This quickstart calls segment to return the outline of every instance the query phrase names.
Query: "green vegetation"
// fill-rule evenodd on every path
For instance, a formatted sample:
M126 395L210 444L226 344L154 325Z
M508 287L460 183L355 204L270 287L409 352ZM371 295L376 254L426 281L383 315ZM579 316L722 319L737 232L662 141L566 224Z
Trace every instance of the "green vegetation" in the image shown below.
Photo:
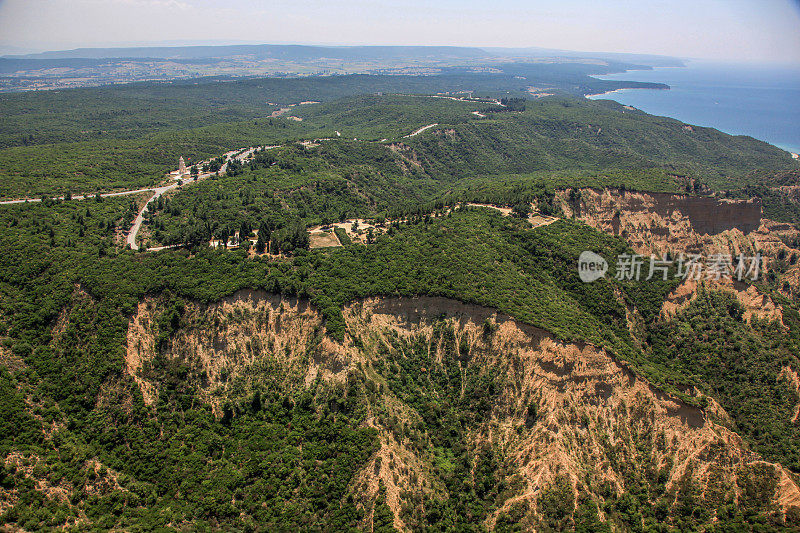
M757 197L761 199L763 207L763 216L773 220L796 224L800 223L800 204L797 200L795 189L800 182L800 169L778 173L768 178L761 178L746 186L725 192L726 196L734 198L750 198Z
M556 214L551 198L556 189L575 187L609 187L634 190L684 192L684 175L712 184L746 182L756 173L795 165L786 153L765 144L698 128L689 133L676 121L634 113L606 103L553 99L528 103L524 112L502 112L490 119L478 119L469 112L470 104L443 99L416 97L360 97L304 109L302 127L328 132L339 126L343 135L308 146L294 144L257 153L253 160L225 176L191 187L159 209L152 220L153 244L179 244L199 242L223 231L233 232L243 224L254 229L262 223L274 228L288 226L294 218L309 224L327 224L361 215L392 218L427 212L464 201L490 202L507 206L536 201L542 214ZM413 138L401 138L418 124L435 120L437 116L451 120ZM385 135L398 141L370 142L361 135L380 140ZM380 122L381 112L389 116L389 122ZM342 140L356 134L361 140Z
M655 325L648 334L648 341L652 348L652 359L671 368L684 377L677 386L697 385L703 387L704 392L717 399L735 421L735 429L751 441L759 452L796 472L800 471L800 431L793 419L795 407L800 399L791 387L788 375L781 374L782 369L799 367L800 316L795 309L786 310L785 320L790 329L788 334L778 322L751 318L749 323L743 320L744 309L735 297L727 293L711 292L701 288L699 296L675 320Z
M598 174L611 171L622 171L631 176L658 168L674 174L693 176L714 189L727 188L750 179L747 175L757 170L764 173L797 167L788 154L768 144L743 137L732 137L709 128L695 128L689 132L680 121L630 111L613 102L591 102L552 98L528 103L525 113L503 113L490 120L475 121L453 127L454 133L448 136L421 136L412 143L421 156L425 169L430 173L448 174L452 176L531 173L544 171L569 172L589 171Z
M203 78L165 82L143 82L87 88L0 95L0 113L4 118L0 131L0 147L20 146L92 140L102 137L133 139L162 131L184 129L261 117L281 106L307 101L330 101L349 96L388 93L427 94L474 91L482 95L505 96L510 92L517 94L526 93L528 84L540 81L551 86L555 91L581 96L593 92L599 93L623 87L647 87L664 88L664 84L601 80L586 75L616 72L636 66L612 61L608 66L580 64L504 64L493 75L471 72L470 68L448 68L438 76L361 75L239 79ZM514 76L531 77L528 82Z
M758 188L773 205L768 173L794 169L786 154L765 144L626 110L613 104L560 97L523 102L507 95L506 108L483 119L471 113L492 104L407 96L360 96L330 101L375 82L358 76L341 80L272 80L273 87L312 89L328 83L322 104L291 109L303 122L247 114L246 107L267 97L258 80L231 83L231 115L204 127L205 112L185 113L185 103L208 103L220 94L214 83L133 86L104 93L121 114L105 116L103 99L86 100L111 133L97 142L74 135L82 120L66 109L50 138L21 147L7 137L4 194L32 192L32 176L42 177L35 194L92 188L150 185L182 155L194 161L237 147L286 144L256 152L250 160L155 202L145 224L153 243L185 245L158 253L138 253L124 249L124 235L147 195L7 205L0 209L0 449L0 485L15 498L0 515L3 524L28 530L55 529L85 518L75 529L178 530L392 530L393 512L386 486L378 482L376 498L366 502L357 492L358 474L376 458L383 431L430 462L433 482L425 495L408 496L398 513L410 528L428 531L481 531L497 512L496 530L662 531L709 530L777 531L798 521L797 512L778 513L770 500L779 480L774 466L755 463L739 468L739 501L727 494L702 494L689 476L668 489L661 465L650 464L651 441L637 442L638 459L623 467L624 489L608 486L591 495L573 493L570 479L560 474L534 498L503 506L521 490L500 445L476 441L474 429L489 424L501 393L513 386L497 368L469 364L469 346L445 320L433 320L431 337L360 339L347 329L342 307L368 296L440 296L489 307L552 333L559 340L594 344L672 397L703 409L717 400L752 450L796 473L800 472L800 436L791 416L798 399L783 368L800 368L800 305L777 291L772 277L758 286L782 305L785 325L743 317L744 311L732 296L705 290L670 322L660 318L661 305L678 281L616 281L613 257L631 250L624 241L567 218L533 229L525 219L532 201L542 214L559 216L555 190L575 186L605 186L682 192L687 176L713 188L736 186L733 196ZM326 355L328 341L342 341L358 355L338 382L286 372L275 363L286 355L273 346L258 347L259 364L248 364L248 383L234 380L214 411L197 390L210 376L167 351L176 334L191 324L190 304L208 305L241 289L257 289L310 302L323 318L300 355L304 363ZM144 377L160 385L153 405L146 405L140 387L124 369L129 321L147 296L159 296L153 313L154 357L141 366ZM308 251L307 226L365 217L386 231L359 245L336 227L342 248ZM574 264L585 249L611 259L607 277L591 284L581 282ZM536 426L547 415L535 398L523 398L518 436ZM210 248L209 239L251 238L257 230L256 253L283 254L252 257L246 249ZM46 107L73 98L67 92L33 98L34 124L46 125ZM465 204L472 200L513 206L513 216ZM176 99L152 114L149 105L166 94ZM499 326L487 319L480 334L491 339ZM782 273L797 261L784 254L776 263ZM413 138L404 135L433 122L439 125ZM331 138L303 146L293 140ZM629 325L631 309L642 323ZM401 407L416 415L398 418ZM407 88L424 86L413 77Z
M334 228L334 232L338 239L340 243L344 246L352 244L352 240L344 229L340 227Z
M133 412L112 401L98 405L92 400L107 393L109 380L119 381L127 314L144 294L171 289L182 296L213 300L241 286L257 286L303 294L318 286L320 307L327 298L340 302L358 293L382 292L369 285L386 282L385 291L420 292L426 281L409 279L411 272L398 272L392 280L371 279L372 265L340 280L341 286L324 287L323 279L335 280L330 270L353 267L340 254L299 256L290 264L253 263L237 253L205 251L193 258L183 253L143 255L113 251L98 257L107 240L76 239L86 219L99 220L112 209L125 206L123 200L98 202L16 206L3 211L11 231L2 234L5 247L2 312L8 318L3 331L15 356L26 366L19 376L23 394L41 396L36 412L45 422L72 421L53 438L43 441L25 428L40 424L24 414L13 394L5 401L11 418L27 421L14 438L14 446L48 459L48 469L64 469L71 483L81 487L83 461L97 455L105 465L135 480L125 512L107 514L104 505L118 506L116 502L85 502L100 528L118 524L160 524L174 516L195 520L212 519L219 525L243 511L258 523L297 524L356 519L355 508L331 506L333 490L341 491L374 442L367 433L351 430L359 424L339 411L337 426L319 426L325 418L318 395L309 390L289 400L270 385L266 374L258 411L238 410L235 424L214 418L206 408L192 407L191 376L180 364L157 358L152 370L163 384L156 412L149 412L130 391L133 383L120 384L114 393L135 402ZM406 245L385 241L373 261L394 256L395 263L422 239L433 240L425 224L410 228ZM309 494L291 497L301 507L284 508L288 499L282 492L312 474L320 483L319 488L309 487ZM18 505L6 518L36 530L35 504ZM505 221L478 212L461 215L476 228ZM66 308L68 328L53 338L49 325ZM316 457L337 457L323 467L333 470L311 474L304 464L316 464ZM302 478L262 469L271 464L285 469L302 468ZM180 506L175 506L179 487L198 495L199 500L182 498ZM197 469L198 460L208 457L215 458L213 470ZM245 461L254 465L251 475L231 468ZM61 228L53 243L48 242L46 228L50 225ZM328 309L333 334L339 314ZM356 448L327 451L326 446L347 447L350 438ZM262 507L266 493L280 500ZM18 260L31 267L27 271L11 267ZM297 463L276 463L270 453ZM202 447L185 448L189 434L191 443L203 442ZM68 461L52 455L56 450L73 458ZM283 427L292 427L292 434L279 437ZM74 293L77 284L92 298ZM305 442L302 455L298 455L298 438ZM13 475L8 482L16 485L23 480ZM327 478L335 476L340 485L330 485ZM248 458L238 456L237 450L248 450ZM10 245L23 237L25 246ZM352 417L362 416L354 404ZM231 508L231 494L240 503ZM181 424L170 422L180 413ZM318 451L312 439L321 439ZM254 486L248 476L259 477ZM360 247L362 256L370 249ZM311 269L313 279L305 279Z
M517 97L506 101L519 103L504 108L484 102L407 96L356 96L333 102L289 108L291 114L305 119L301 122L268 116L277 108L264 105L272 83L283 85L278 92L288 98L292 84L302 84L322 90L329 83L353 84L331 92L331 97L360 89L359 77L343 80L316 78L305 80L253 80L245 82L125 86L121 88L90 89L0 97L0 112L9 117L7 134L0 130L0 195L7 197L40 196L149 186L160 181L181 155L191 162L248 146L281 144L299 139L332 138L370 140L398 140L411 147L394 158L416 155L422 165L418 170L435 179L487 178L499 175L532 175L540 182L552 179L577 179L600 187L611 180L633 187L675 190L666 177L670 174L689 175L716 189L755 183L759 175L798 168L786 152L749 138L729 136L707 128L684 129L682 123L629 110L611 102L555 97L524 103ZM403 136L426 124L440 123L440 135ZM430 77L409 78L411 93L424 88ZM471 113L488 107L505 110L482 119ZM407 86L391 85L398 92ZM203 112L184 112L189 107ZM414 166L411 158L402 164Z
M44 195L54 196L75 193L142 188L158 184L166 173L176 169L179 156L184 156L189 163L253 144L275 144L300 136L302 128L287 120L263 119L168 133L161 133L134 140L102 140L8 148L0 150L1 176L0 195L7 197L40 197Z
M276 293L308 295L325 316L329 335L342 337L341 304L366 295L441 295L495 307L567 339L586 339L608 347L657 383L685 370L653 340L653 354L640 352L627 330L624 306L613 292L620 290L625 301L642 309L664 297L673 284L580 283L572 266L585 245L611 256L626 249L624 243L573 222L564 221L535 230L525 229L523 222L477 207L436 218L417 217L369 246L352 246L332 252L300 253L290 261L249 260L244 253L199 248L193 256L185 251L144 254L108 249L103 224L85 224L124 210L129 200L110 200L15 206L2 210L9 230L2 234L2 312L4 342L21 368L0 383L15 383L19 393L5 396L3 411L20 426L4 436L5 453L12 449L44 461L41 468L81 491L92 484L84 462L94 456L119 475L120 484L129 491L122 501L118 492L96 499L78 497L78 507L53 504L53 500L24 500L2 517L31 529L57 525L81 509L99 527L156 527L180 519L224 529L243 513L248 523L285 528L324 523L351 527L364 519L363 508L345 496L345 488L376 446L374 434L359 428L367 401L366 383L356 375L344 391L282 386L274 369L261 371L258 390L230 400L221 419L197 402L191 384L202 378L178 361L156 357L147 374L161 383L156 409L145 408L135 383L121 372L128 317L145 294L173 293L175 303L164 306L159 328L167 335L182 323L182 298L211 302L242 287L260 287ZM467 516L471 525L502 503L503 484L491 448L481 451L467 446L465 431L487 415L503 379L487 373L453 372L462 351L446 328L439 333L450 356L435 366L420 345L400 340L386 352L380 372L390 391L419 412L433 450L441 450L442 481L453 494L476 455L485 479L476 477L463 498L429 501L422 516L409 509L404 516L410 523L458 524ZM8 470L5 483L27 492L23 474ZM569 519L556 503L545 519L552 525ZM731 389L749 383L746 373L727 376ZM625 496L605 512L633 512ZM750 406L770 397L755 385L747 394L757 395ZM438 407L422 402L434 390L443 397ZM65 424L47 438L39 428ZM45 229L51 225L60 229L52 244ZM785 424L783 443L797 439ZM77 240L80 229L97 239ZM69 325L62 332L52 329L56 321ZM740 510L730 508L731 517L741 522ZM32 409L21 398L37 398ZM703 376L686 373L686 383ZM346 398L332 408L329 398ZM423 376L416 370L422 366L432 369ZM635 524L621 515L618 524ZM738 424L741 411L730 409ZM792 400L783 392L784 405Z
M484 372L475 366L463 365L468 355L458 344L452 326L439 321L434 327L433 339L442 345L442 361L432 360L426 339L416 338L410 340L390 339L392 346L382 346L377 370L385 380L392 394L419 413L421 420L413 428L389 419L388 424L398 440L409 439L419 451L432 450L436 469L449 494L458 495L442 501L434 499L425 502L424 513L418 508L406 508L401 517L414 531L435 525L437 529L452 528L462 531L480 531L479 525L497 505L504 501L498 496L505 491L507 482L498 470L500 466L491 446L476 450L469 440L469 430L486 421L502 385L500 377L490 372ZM430 372L419 372L420 368L430 369Z

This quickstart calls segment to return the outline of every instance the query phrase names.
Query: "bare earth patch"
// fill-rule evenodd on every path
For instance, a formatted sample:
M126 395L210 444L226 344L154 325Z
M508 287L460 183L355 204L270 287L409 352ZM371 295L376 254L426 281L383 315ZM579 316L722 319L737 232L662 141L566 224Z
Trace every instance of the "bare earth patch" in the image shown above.
M310 244L310 248L313 249L331 247L341 247L341 244L333 231L328 232L320 230L309 232Z
M778 379L786 379L790 386L800 398L800 377L797 372L788 366L784 366L778 376ZM800 418L800 399L799 397L798 403L795 407L794 413L791 422L797 422Z

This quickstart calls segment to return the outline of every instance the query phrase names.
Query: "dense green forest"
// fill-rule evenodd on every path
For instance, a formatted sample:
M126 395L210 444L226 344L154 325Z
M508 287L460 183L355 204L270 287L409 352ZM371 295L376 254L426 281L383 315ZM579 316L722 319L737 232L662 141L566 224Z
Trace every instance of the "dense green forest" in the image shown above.
M684 192L687 178L711 185L745 183L774 169L795 167L787 154L762 142L731 137L712 130L685 131L679 122L636 113L629 117L620 106L568 100L529 102L524 112L502 113L490 119L478 119L469 112L471 104L432 98L392 97L360 97L306 108L300 113L306 125L316 123L328 131L338 126L346 133L309 145L293 144L261 151L235 171L188 188L175 198L160 201L147 221L151 228L151 245L208 241L223 231L231 235L244 225L252 231L264 224L273 229L289 226L292 219L301 219L308 225L336 222L363 215L396 218L411 213L424 213L463 201L494 202L505 205L535 201L541 203L542 213L552 214L552 194L559 189L575 187L609 187L634 190ZM364 125L358 134L398 137L398 132L412 131L413 125L433 121L437 115L450 119L449 124L439 124L424 135L381 142L348 139L348 128ZM384 112L390 122L381 122Z
M0 112L5 119L0 127L0 147L94 140L98 138L133 139L168 130L189 128L261 117L281 107L305 101L330 101L353 95L388 93L433 94L440 92L474 91L480 94L501 96L508 92L525 93L529 84L514 75L528 74L532 79L551 82L557 90L567 91L573 88L570 84L578 79L598 93L624 86L661 86L656 84L599 80L585 75L591 70L602 73L635 66L619 64L610 67L579 65L528 65L502 66L503 73L495 75L479 75L464 69L453 69L439 76L395 76L359 75L298 78L263 78L235 81L215 78L147 83L137 83L94 88L46 91L36 93L0 95Z
M635 174L655 168L668 172L700 174L703 182L715 188L735 186L724 178L797 168L785 152L749 138L728 136L707 128L684 129L679 121L650 116L609 102L594 102L568 97L551 97L529 102L524 111L493 113L484 119L472 113L500 107L481 101L463 102L440 98L374 96L383 92L422 94L437 90L474 91L473 96L527 95L525 85L513 88L490 77L450 73L442 76L395 77L345 76L325 78L182 82L57 91L0 97L0 111L5 119L0 129L0 196L12 198L142 187L158 183L174 167L179 156L195 161L247 146L280 144L296 140L332 137L372 141L395 140L426 124L449 125L459 139L455 146L433 145L437 138L424 135L408 139L419 150L433 151L425 171L455 175L519 174L554 170L573 173L618 168L626 169L632 186L642 181ZM285 108L303 122L269 117L278 107L313 99L325 102ZM348 96L366 92L373 96Z
M369 295L439 295L495 307L566 339L586 339L609 349L655 383L678 394L689 383L731 405L730 414L757 451L796 470L797 428L779 420L796 400L778 381L761 388L750 381L762 371L767 381L783 363L797 364L794 323L789 335L774 327L742 324L741 314L724 299L700 300L687 310L686 321L696 311L711 332L735 328L753 346L763 346L765 357L748 356L748 371L735 366L723 374L715 364L705 376L690 362L676 366L669 350L682 343L669 328L683 328L682 323L659 324L655 311L675 281L581 284L572 265L585 246L611 256L627 249L624 242L567 220L531 231L523 222L474 207L438 217L416 217L369 246L350 246L335 252L298 252L291 261L249 260L244 252L204 249L141 255L112 246L110 228L125 218L130 199L10 206L3 210L2 300L4 357L14 374L4 373L5 393L3 418L16 424L3 437L4 454L12 450L36 460L50 482L80 487L92 480L84 465L93 456L117 473L126 492L59 503L26 486L19 470L6 470L3 484L27 495L1 517L30 529L59 525L81 511L98 527L149 528L185 520L225 529L242 513L258 527L304 527L325 522L333 529L355 526L364 511L343 495L350 479L375 446L375 435L359 428L368 384L356 375L334 419L327 398L332 391L270 385L270 373L265 374L258 402L246 397L233 420L219 419L193 400L191 370L170 359L158 359L152 370L162 383L157 410L145 407L135 385L121 371L128 317L146 294L172 294L177 319L164 321L165 334L181 324L181 299L212 302L245 286L309 298L323 314L328 334L338 339L346 335L340 309L346 302ZM642 349L629 333L617 290L653 324L652 349ZM445 517L462 516L462 505L489 505L478 496L474 503L451 501L418 519L433 524ZM414 405L416 393L387 373L392 391ZM455 437L429 426L427 431L434 442ZM469 403L456 406L468 417L484 415ZM784 345L782 358L767 357L771 344ZM772 427L763 417L764 405L773 406L775 417ZM757 429L752 426L750 405L761 406ZM475 401L492 402L478 382ZM66 318L68 327L55 335L52 324ZM413 376L414 358L402 362L405 374ZM730 519L741 524L743 509L731 509ZM96 403L111 390L120 400ZM49 435L40 429L52 424L62 428ZM714 319L732 321L731 326L715 325ZM198 466L212 457L212 469ZM741 404L736 395L744 395L752 401Z
M641 462L628 461L621 445L606 442L622 481L600 486L576 497L570 477L562 472L537 494L535 521L523 500L507 507L524 486L502 446L476 440L477 431L499 416L498 397L515 387L500 365L469 364L473 356L447 315L432 318L430 336L362 338L349 326L344 308L369 297L441 297L492 308L563 343L598 349L660 396L706 417L713 399L731 418L713 422L741 436L741 454L780 464L795 481L800 473L800 427L791 414L800 400L784 368L800 369L800 302L771 275L757 282L758 290L782 305L782 323L750 317L732 295L702 286L696 298L668 321L659 311L678 279L617 281L614 256L633 251L625 240L563 216L554 197L558 190L581 186L689 193L711 190L733 197L762 196L765 213L794 222L797 207L775 188L796 183L797 164L785 152L764 143L637 112L612 103L562 95L525 101L506 84L530 71L507 65L504 79L454 72L438 77L335 77L314 79L179 82L13 96L0 99L11 120L0 130L3 197L153 186L181 155L191 163L237 148L269 145L227 171L176 190L152 203L143 224L150 244L179 245L159 252L135 252L124 246L126 232L149 194L0 205L0 447L3 526L28 530L391 531L395 517L386 485L377 485L374 499L359 492L360 477L387 437L429 461L430 486L404 496L398 516L414 531L512 531L535 527L544 531L778 531L800 526L800 509L778 510L772 498L780 482L777 468L762 462L737 464L735 486L703 491L686 477L668 486L668 467L650 460L667 445L630 429L640 414L623 412L607 430L630 438ZM258 362L224 384L214 406L203 394L212 378L190 360L172 357L171 344L183 331L218 328L195 312L247 288L283 297L304 302L321 318L303 341L299 365L310 365L337 345L358 353L338 382L282 366L291 350L248 345ZM156 334L152 359L143 363L141 376L159 385L151 404L126 367L131 320L146 300L157 302L147 326ZM386 229L360 245L337 227L341 248L309 250L307 227L364 217ZM607 277L583 284L574 266L581 251L593 250L611 261ZM430 92L432 85L504 98L505 108L493 102L371 92ZM524 422L512 432L523 439L544 418L542 398L526 398ZM256 235L255 251L209 247L209 240ZM533 229L525 216L531 204L559 220ZM548 73L553 83L587 77L578 66ZM511 217L467 202L493 202L515 208ZM313 99L322 103L293 106L280 117L269 117L278 105ZM786 274L797 262L785 254L776 258L775 271ZM496 333L497 324L487 319L480 334L484 341ZM234 323L251 319L231 311L223 320ZM571 429L603 426L580 419ZM703 187L685 189L692 178ZM700 458L719 454L712 446Z

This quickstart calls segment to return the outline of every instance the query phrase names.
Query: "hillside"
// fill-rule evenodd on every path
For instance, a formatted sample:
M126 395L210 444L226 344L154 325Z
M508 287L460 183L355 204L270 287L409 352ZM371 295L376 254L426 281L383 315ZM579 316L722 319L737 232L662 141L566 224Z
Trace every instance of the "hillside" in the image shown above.
M4 197L45 196L42 200L0 205L0 522L10 531L101 530L140 531L782 531L800 528L800 240L794 191L797 164L787 153L765 143L564 94L524 100L499 91L496 78L483 78L485 94L423 94L444 77L336 77L311 79L149 84L3 97L10 119L0 137ZM680 277L686 255L759 257L758 275ZM627 277L624 258L640 253L645 274L653 253L672 262L661 275ZM605 276L582 282L578 259L588 250L608 261ZM459 91L479 78L461 73L451 77ZM181 155L196 172L170 174ZM112 188L127 194L76 196ZM93 129L106 139L83 139Z
M4 435L10 510L3 519L38 529L31 497L41 493L53 519L102 526L202 520L220 528L242 512L259 524L368 524L377 518L402 528L457 517L503 530L504 524L614 523L623 528L656 520L696 526L708 520L749 523L758 515L776 525L793 517L796 427L782 425L783 445L777 450L740 416L749 416L727 398L756 375L731 373L724 389L710 388L692 365L681 371L655 336L665 327L651 311L675 286L673 282L581 284L570 266L584 246L612 255L627 245L584 226L566 221L535 229L480 208L428 221L421 218L367 246L353 245L337 253L300 253L290 261L249 260L242 252L218 250L139 255L114 249L103 223L78 238L86 220L113 220L122 199L6 208L5 256L3 308L8 392L3 415L20 429ZM704 302L723 323L700 322L720 332L732 327L766 354L781 346L781 358L748 355L767 381L784 368L797 369L792 305L783 300L786 329L737 319L723 296ZM775 394L755 400L763 429L765 400L774 406L776 424L799 400L777 380ZM654 328L646 349L628 324L632 307ZM437 295L457 300L365 300L361 298L378 295ZM290 508L285 495L294 482L305 487ZM208 496L189 500L178 495L199 486ZM698 493L713 511L696 515ZM603 473L581 470L581 465L606 463ZM265 293L235 293L246 287L261 288ZM291 461L279 468L273 453ZM46 489L26 489L26 478ZM201 448L185 449L188 437ZM583 447L589 434L596 445ZM120 514L103 511L117 505Z
M396 96L360 96L316 104L262 108L259 112L246 103L257 97L266 99L263 87L240 86L226 95L226 107L220 109L203 102L216 97L201 86L174 92L161 88L175 99L154 107L154 95L131 93L115 107L101 91L75 108L68 93L32 99L31 105L42 105L41 114L26 112L18 104L5 123L7 148L0 149L0 194L7 198L36 197L156 186L181 155L191 162L249 146L274 145L321 138L359 139L361 144L399 142L419 152L425 174L438 180L532 174L530 181L557 180L558 185L620 185L647 190L674 190L666 176L673 173L694 179L719 191L757 183L761 177L798 168L787 152L751 138L730 136L709 128L689 127L675 120L647 115L610 103L571 98L546 98L528 102L524 112L497 112L504 109L491 102ZM403 137L416 129L427 124L438 124L438 136ZM207 114L216 117L208 125L200 126ZM320 87L318 83L309 84L307 91ZM64 113L45 111L55 106ZM349 90L364 90L358 83ZM312 97L299 92L294 98ZM244 103L236 108L237 97Z

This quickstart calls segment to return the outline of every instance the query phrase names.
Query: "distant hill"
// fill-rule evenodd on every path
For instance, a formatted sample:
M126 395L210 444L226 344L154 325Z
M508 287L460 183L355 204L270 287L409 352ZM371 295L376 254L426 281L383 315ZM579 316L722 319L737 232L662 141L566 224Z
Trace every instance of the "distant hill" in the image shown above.
M539 79L574 92L592 92L581 82L576 83L575 75L604 74L632 69L645 69L654 66L683 66L679 59L654 56L590 53L532 48L511 49L446 46L326 46L247 44L230 45L170 46L91 48L44 52L0 57L0 92L69 88L146 81L217 77L274 77L359 74L426 75L453 72L509 73L509 67L518 71L532 68L539 70L550 68L557 79ZM570 77L567 87L563 87L564 76ZM514 75L527 78L527 73L515 72Z
M72 58L52 58L48 59L42 58L30 59L12 58L4 57L0 59L0 74L9 74L21 71L39 71L57 68L70 68L72 69L97 67L101 65L109 63L108 59Z
M412 58L418 59L523 57L576 58L610 60L654 66L685 66L680 58L657 55L605 52L590 52L534 47L514 48L498 47L420 46L329 46L260 44L256 45L208 45L87 48L1 56L5 59L30 60L134 58L163 59L202 59L245 56L251 56L258 59L311 60L324 58L335 59L363 59L370 60Z
M67 59L132 58L190 59L251 56L257 59L310 60L325 58L336 59L364 59L368 60L420 58L479 58L493 55L480 48L445 46L366 46L332 47L297 45L263 45L186 46L156 47L100 48L82 48L70 50L46 52L5 57L11 59Z
M514 48L491 47L483 49L487 52L500 56L531 57L576 58L591 58L633 63L639 63L655 67L682 67L686 64L682 59L673 57L659 55L605 52L590 52L543 48L536 47Z

